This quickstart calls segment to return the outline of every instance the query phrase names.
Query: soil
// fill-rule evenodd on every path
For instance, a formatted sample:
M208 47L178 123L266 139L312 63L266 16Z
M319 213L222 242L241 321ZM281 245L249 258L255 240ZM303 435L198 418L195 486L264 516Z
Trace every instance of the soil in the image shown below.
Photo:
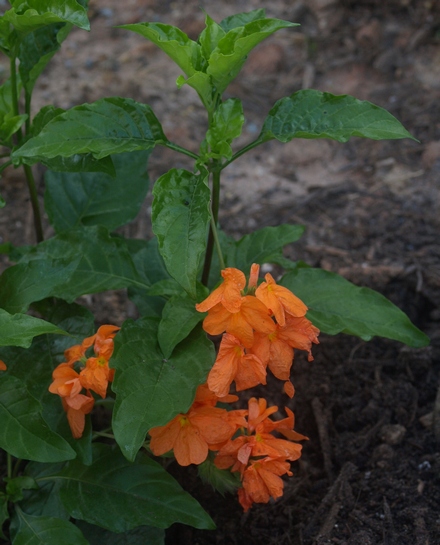
M229 95L242 98L247 119L239 147L255 138L270 107L276 100L301 88L314 88L338 94L350 94L387 108L418 139L383 142L354 139L343 145L328 141L271 142L239 159L224 172L221 221L226 233L239 237L259 227L299 222L308 228L300 241L286 249L286 255L338 273L357 284L377 289L401 308L432 339L429 348L414 349L380 338L367 343L351 336L321 336L311 364L298 352L292 373L297 395L288 405L295 410L297 431L308 435L300 461L292 465L294 476L285 481L285 494L279 501L255 506L245 515L233 495L219 495L198 479L194 468L169 467L186 489L196 496L218 525L212 533L175 525L166 533L168 544L341 545L435 545L440 543L440 434L434 434L433 418L440 413L440 397L434 409L440 370L440 247L439 243L440 163L440 5L434 0L357 1L353 0L271 0L266 15L301 23L295 30L283 30L264 42L250 56L243 72L229 88ZM145 21L159 21L179 26L194 39L203 27L203 7L216 21L234 13L262 7L256 0L239 1L97 0L91 2L92 33L73 31L40 80L34 103L36 109L48 102L66 108L106 96L128 96L151 105L170 140L196 151L207 124L194 92L187 86L178 91L173 83L181 73L157 48L133 33L113 27L120 24ZM0 217L2 239L19 245L32 241L32 226L24 182L19 172L10 171L2 180L1 192L8 204ZM134 312L121 293L91 296L83 300L108 322L119 323ZM165 149L156 149L149 164L152 181L171 167L192 167L186 158ZM136 221L124 228L124 234L140 238L149 232L149 197ZM282 411L287 399L274 381L263 392ZM249 395L264 395L258 388Z

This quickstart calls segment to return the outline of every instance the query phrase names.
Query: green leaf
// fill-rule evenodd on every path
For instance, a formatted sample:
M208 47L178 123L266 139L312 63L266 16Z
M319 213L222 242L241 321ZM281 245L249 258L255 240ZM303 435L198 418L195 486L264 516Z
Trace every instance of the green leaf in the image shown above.
M257 20L265 19L265 9L257 9L249 12L245 12L233 15L226 18L221 21L220 25L226 33L227 31L240 27Z
M157 237L160 251L169 273L192 297L196 298L196 281L200 264L206 247L207 232L210 219L210 191L206 183L207 175L206 170L197 175L182 169L173 169L156 180L153 191L152 220L153 230Z
M205 333L199 327L174 349L170 358L165 358L159 347L157 339L157 331L159 320L151 318L144 318L137 322L125 322L116 339L112 365L116 370L115 378L112 387L117 396L113 414L113 428L116 439L123 453L128 459L133 460L145 439L146 434L152 427L165 424L177 414L186 412L192 403L198 385L204 382L208 373L214 362L215 352L212 342L208 340Z
M204 315L196 311L194 300L187 296L175 296L168 300L162 312L162 319L159 325L158 332L158 342L165 358L169 358L177 344L184 340L199 322L203 320Z
M12 92L10 79L7 79L0 87L0 141L9 146L10 144L10 140L13 134L18 131L28 117L27 115L14 115L14 112L12 104ZM18 84L18 89L20 89L22 85Z
M164 529L150 526L139 526L132 530L117 534L83 521L77 521L76 524L91 545L164 545L165 541L165 533Z
M17 164L21 161L30 164L43 160L51 159L57 156L68 157L77 154L92 153L97 160L109 155L126 152L151 149L158 143L166 143L167 141L159 122L149 106L127 98L113 97L101 99L91 104L84 104L73 108L55 117L48 123L44 127L39 134L14 151L12 158Z
M149 180L146 170L146 165L149 155L149 151L140 151L112 156L116 172L115 178L103 173L74 173L56 174L50 171L45 174L46 185L45 200L45 208L50 221L56 232L63 232L82 225L104 225L108 230L113 230L134 219L139 211L148 190Z
M34 117L32 121L30 133L33 137L37 136L48 123L54 119L59 115L64 113L66 110L56 107L52 105L47 105L40 109Z
M249 53L255 46L278 30L285 28L293 27L298 25L290 22L276 19L258 19L247 23L243 26L233 28L219 41L217 46L212 53L209 59L206 71L212 78L212 83L218 94L222 94L231 81L235 78L241 69Z
M61 41L67 37L68 31L73 26L62 23L55 23L35 30L29 33L21 39L18 51L19 67L20 78L24 87L30 95L37 80L50 60L61 47Z
M215 527L211 518L189 494L183 491L178 483L158 464L143 454L139 454L134 463L127 461L119 451L103 444L94 444L94 462L89 468L76 461L69 463L60 476L63 480L61 495L62 501L72 517L96 524L113 532L125 532L142 525L150 525L165 529L175 522L179 522L203 529L211 529Z
M58 0L11 0L12 8L5 12L2 19L13 25L16 31L24 34L54 23L71 23L85 30L90 30L90 25L87 16L87 10L74 0L64 0L61 2Z
M57 478L65 463L52 464L33 462L29 462L26 466L25 473L34 479L39 486L38 490L24 493L24 498L20 503L20 507L27 515L52 517L60 519L69 519L69 514L62 504L59 493L61 485L61 481Z
M386 139L414 138L409 133L394 116L385 110L367 101L362 101L348 95L342 95L338 96L314 90L302 90L279 100L270 111L257 141L265 142L274 138L282 142L288 142L294 138L329 138L341 142L347 142L351 136L363 137L377 140Z
M228 267L235 267L248 274L250 268L253 263L263 264L277 258L282 255L282 248L287 245L298 240L304 232L304 227L300 225L290 225L285 224L275 227L266 227L244 236L240 240L232 242L229 238L222 247L224 248L226 263Z
M41 159L40 162L49 169L54 172L83 173L93 173L97 172L106 174L114 178L116 175L115 168L111 157L109 156L101 159L97 159L90 153L86 154L76 154L69 157L62 157L58 156L50 159Z
M0 346L8 346L12 345L27 348L31 345L32 339L36 336L48 333L66 334L67 333L54 325L41 319L23 314L11 314L0 308Z
M191 76L186 79L182 76L179 76L176 81L176 84L179 89L185 84L186 84L195 89L207 111L211 112L214 108L213 100L214 90L212 86L211 79L205 72L197 71Z
M57 301L50 310L45 310L43 306L50 306L48 301L38 305L38 309L45 317L58 326L70 332L70 336L60 335L41 336L35 339L31 347L27 349L9 347L0 349L0 358L7 363L8 367L7 373L20 380L30 394L42 404L42 417L51 430L65 439L84 463L91 463L91 431L90 418L86 417L86 426L82 437L77 440L72 437L71 431L59 397L49 392L48 388L52 380L52 372L57 363L64 361L64 351L75 344L79 344L84 338L89 336L95 331L93 315L86 309L75 304L69 305L62 301Z
M29 489L37 490L39 487L33 478L26 476L17 476L19 477L9 478L7 477L3 479L6 483L6 492L8 496L9 501L14 502L14 503L23 499L23 490L31 490Z
M84 537L79 529L72 523L66 520L62 520L57 518L43 516L39 517L26 514L19 508L17 508L10 527L13 545L90 545Z
M206 134L206 141L210 147L211 151L211 157L218 159L222 157L229 159L232 157L233 153L230 145L234 139L240 136L244 122L243 106L240 100L235 98L231 98L220 104L213 114L213 120L210 128Z
M203 57L208 60L213 50L216 48L219 41L226 34L225 30L210 17L206 14L205 21L205 28L200 35L198 41L201 47Z
M31 460L45 462L56 462L75 458L75 452L62 437L51 431L41 416L42 406L28 391L21 380L6 373L2 377L0 383L0 420L3 424L0 428L0 447L16 457Z
M290 272L283 277L280 284L288 288L296 295L305 302L309 309L307 316L312 322L317 327L323 332L333 335L341 332L357 336L368 342L374 335L396 340L404 343L412 347L421 347L429 344L429 338L410 322L408 317L397 307L382 295L368 288L356 286L342 277L334 273L320 269L308 268L300 268L295 271Z
M0 539L6 540L7 539L5 535L2 530L2 527L5 521L9 520L8 503L8 499L6 495L6 494L1 491L0 492Z
M58 235L38 245L24 256L17 264L6 269L0 277L0 306L12 313L26 311L30 303L49 297L58 297L72 303L77 297L89 293L96 293L107 290L124 288L131 285L145 288L149 286L148 280L143 278L136 269L130 254L123 239L110 237L106 229L100 226L92 226L78 229Z
M123 28L138 33L151 41L166 53L184 72L187 76L191 76L197 71L202 71L202 56L201 47L178 28L170 25L159 23L150 23L146 22L142 23L122 25L118 28Z

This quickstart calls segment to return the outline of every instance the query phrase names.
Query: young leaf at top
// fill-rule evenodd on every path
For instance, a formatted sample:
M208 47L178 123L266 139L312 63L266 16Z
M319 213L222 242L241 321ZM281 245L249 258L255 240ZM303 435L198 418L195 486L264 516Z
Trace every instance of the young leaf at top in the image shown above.
M18 50L19 70L21 81L28 94L31 94L34 87L35 83L42 72L51 59L60 48L62 42L67 36L72 27L72 24L60 23L55 23L35 30L25 35L20 41Z
M149 180L146 170L146 165L149 155L149 150L116 155L112 157L115 170L115 177L102 173L55 173L48 171L45 175L46 186L45 197L45 208L50 221L56 232L62 232L83 225L104 225L108 230L113 230L134 219L139 211L148 190Z
M134 463L127 461L118 450L103 444L94 444L94 463L90 466L85 466L76 461L68 464L59 476L62 480L61 499L71 516L105 528L113 532L125 532L142 525L148 525L165 528L176 522L187 524L202 529L215 529L213 521L196 500L183 490L177 482L167 473L163 467L141 452Z
M429 338L415 326L402 311L381 294L368 288L356 286L339 275L322 269L306 268L300 268L295 271L289 272L281 279L280 284L286 287L306 303L309 308L307 315L311 322L323 332L333 335L341 332L357 336L367 341L376 336L392 339L402 342L412 347L422 347L429 344Z
M90 545L78 528L74 524L67 520L62 520L58 518L42 516L35 516L29 515L17 507L11 523L10 529L13 545L61 545Z
M18 33L25 34L50 24L63 22L70 23L84 30L90 30L90 24L87 15L87 10L79 3L75 0L64 0L61 2L58 0L11 0L12 9L7 10L1 18L11 24Z
M206 134L206 142L210 148L209 156L219 160L223 157L230 159L233 153L230 145L234 139L240 136L244 120L243 106L240 100L235 98L230 98L218 106L213 114L213 119L210 128Z
M338 96L314 90L302 90L279 100L269 112L257 141L262 143L275 138L282 142L288 142L294 138L304 138L308 139L323 138L328 138L343 142L348 141L351 136L363 137L377 140L409 138L414 139L411 135L394 116L387 111L367 101L362 101L348 95L342 95Z
M208 60L212 52L217 46L218 42L225 34L225 30L210 17L206 14L205 21L205 28L200 34L198 39L198 43L200 44L203 56L207 60Z
M17 346L27 348L31 345L32 339L36 336L48 333L66 334L66 332L51 323L45 321L35 317L24 314L11 314L0 308L0 346Z
M167 24L146 22L142 23L122 25L118 28L123 28L138 33L151 41L166 53L184 72L187 76L191 76L198 71L202 71L203 67L203 58L200 45L193 41L182 31L178 28Z
M160 251L169 273L192 297L196 298L196 281L201 261L205 250L208 227L210 219L210 212L209 207L211 194L206 182L208 172L204 171L197 175L182 169L173 169L156 180L153 191L152 220L153 230L157 237Z
M255 46L278 30L299 25L286 21L275 19L259 19L248 23L243 26L234 28L228 31L224 37L220 39L209 59L206 71L212 78L212 83L215 88L217 93L221 95L228 85L237 75L241 69L249 53Z
M131 151L152 149L157 143L165 144L167 140L159 122L149 106L127 98L114 97L101 99L93 103L75 107L55 117L45 125L39 134L14 151L12 158L14 162L32 164L40 160L51 159L57 156L68 157L77 154L92 153L95 158L100 159L109 155Z
M186 412L193 401L197 386L205 381L208 373L214 362L215 354L213 343L208 340L201 328L197 328L182 342L174 349L170 357L165 358L158 344L157 336L159 319L144 318L136 322L129 321L125 322L115 341L115 349L110 365L116 369L115 378L112 387L117 396L113 414L113 430L117 441L123 453L129 460L133 460L145 440L146 433L153 427L166 424L177 414Z
M220 25L225 32L227 32L235 28L244 26L247 24L258 20L265 19L266 12L264 8L263 8L232 15L227 17L220 22Z

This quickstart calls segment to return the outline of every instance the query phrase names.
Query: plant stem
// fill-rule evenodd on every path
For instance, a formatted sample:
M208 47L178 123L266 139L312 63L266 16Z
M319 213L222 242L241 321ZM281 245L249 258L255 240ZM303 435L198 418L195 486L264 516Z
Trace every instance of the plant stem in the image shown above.
M103 437L111 439L115 439L114 435L109 433L103 432L94 431L93 433L95 437L96 436Z
M207 287L209 276L212 260L214 244L218 253L221 268L225 268L225 265L218 237L217 230L219 208L220 196L220 171L215 164L212 172L213 176L213 181L211 205L212 214L211 215L210 228L209 232L204 265L202 276L202 283Z
M11 90L12 108L14 116L19 116L18 91L17 83L16 64L16 58L13 54L10 59L10 70ZM21 127L17 133L17 138L19 144L22 139L22 133Z
M8 478L12 478L12 457L10 453L6 453L7 455L7 476Z
M226 162L222 165L222 169L226 167L242 155L261 144L265 141L263 141L258 138L258 139L250 143L240 150L235 153L230 160Z
M25 122L25 126L26 134L28 134L30 130L31 124L31 101L32 95L26 91L25 92L25 113L27 114L27 118Z
M34 226L36 235L37 243L42 242L44 239L42 223L38 198L35 181L31 167L28 165L23 165L26 177L28 187L30 195L32 205L34 217Z
M199 157L199 156L189 150L171 142L167 141L163 145L168 148L181 153L190 157L198 161Z
M30 165L23 165L31 201L34 215L34 225L36 237L38 243L44 240L41 216L35 181ZM12 104L14 115L19 115L18 92L16 70L16 57L12 55L10 62L10 72L11 86ZM30 105L31 99L30 95L26 92L25 106L28 119L26 122L26 128L30 127ZM17 139L19 144L21 143L23 136L21 128L17 132Z

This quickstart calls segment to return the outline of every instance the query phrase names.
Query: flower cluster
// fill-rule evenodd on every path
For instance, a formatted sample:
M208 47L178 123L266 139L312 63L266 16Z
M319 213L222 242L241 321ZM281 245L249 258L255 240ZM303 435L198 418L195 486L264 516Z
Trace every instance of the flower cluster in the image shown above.
M300 457L302 447L297 442L308 438L294 431L294 414L286 406L287 418L275 422L269 417L279 410L276 406L268 407L265 399L250 398L247 409L232 410L216 407L217 402L228 403L238 400L237 396L228 394L234 381L236 392L266 383L267 368L279 379L284 381L284 390L291 398L295 394L290 375L295 349L307 350L309 361L313 360L311 346L318 343L319 330L304 316L308 310L305 304L288 289L278 285L270 274L266 274L264 281L258 285L259 266L253 264L246 290L246 278L243 272L232 267L222 270L223 282L202 302L195 306L198 311L208 313L203 322L203 329L211 335L223 334L216 359L205 384L198 388L195 400L187 413L178 415L165 425L153 428L149 431L151 438L150 447L154 455L161 455L172 450L179 465L199 464L205 461L210 450L216 452L214 462L217 467L239 473L242 485L238 492L239 501L246 512L253 503L264 503L283 494L283 475L292 475L289 464ZM284 439L273 436L274 431L282 435Z
M85 425L85 415L91 412L95 401L92 391L104 398L106 397L108 383L113 380L114 370L110 369L108 362L113 352L114 346L113 339L120 328L113 325L103 325L98 329L96 334L87 338L79 345L75 345L68 349L64 353L66 361L58 365L52 373L53 381L49 387L49 391L60 396L74 438L81 438ZM86 357L87 351L93 347L94 356ZM78 373L74 367L78 362L80 368Z
M283 482L280 477L285 474L292 475L289 469L289 462L299 459L302 446L292 442L308 439L294 430L294 414L286 407L288 417L279 421L273 421L268 417L279 410L277 406L268 407L265 399L250 398L247 409L229 410L216 407L217 402L226 403L237 401L237 396L229 395L219 398L205 384L198 387L194 402L187 413L177 415L166 425L152 428L149 433L151 437L150 448L154 455L161 455L173 450L175 458L180 465L200 464L207 459L209 451L216 451L215 464L219 469L228 469L241 474L242 486L238 492L239 501L246 512L253 503L267 503L271 497L275 499L283 494ZM290 440L277 438L272 435L275 430Z
M290 373L295 348L308 351L309 361L313 360L311 353L311 345L318 342L319 331L305 316L308 307L287 288L278 285L268 272L265 276L265 280L257 287L259 266L254 264L251 269L247 294L242 294L247 282L243 272L234 268L227 268L221 272L224 282L201 303L195 306L198 311L208 313L203 322L203 327L208 334L215 335L225 333L222 339L216 361L208 377L208 387L220 397L227 394L234 380L237 391L248 389L260 384L266 384L266 371L267 367L279 379L285 381L284 390L292 398L295 391L290 380Z

